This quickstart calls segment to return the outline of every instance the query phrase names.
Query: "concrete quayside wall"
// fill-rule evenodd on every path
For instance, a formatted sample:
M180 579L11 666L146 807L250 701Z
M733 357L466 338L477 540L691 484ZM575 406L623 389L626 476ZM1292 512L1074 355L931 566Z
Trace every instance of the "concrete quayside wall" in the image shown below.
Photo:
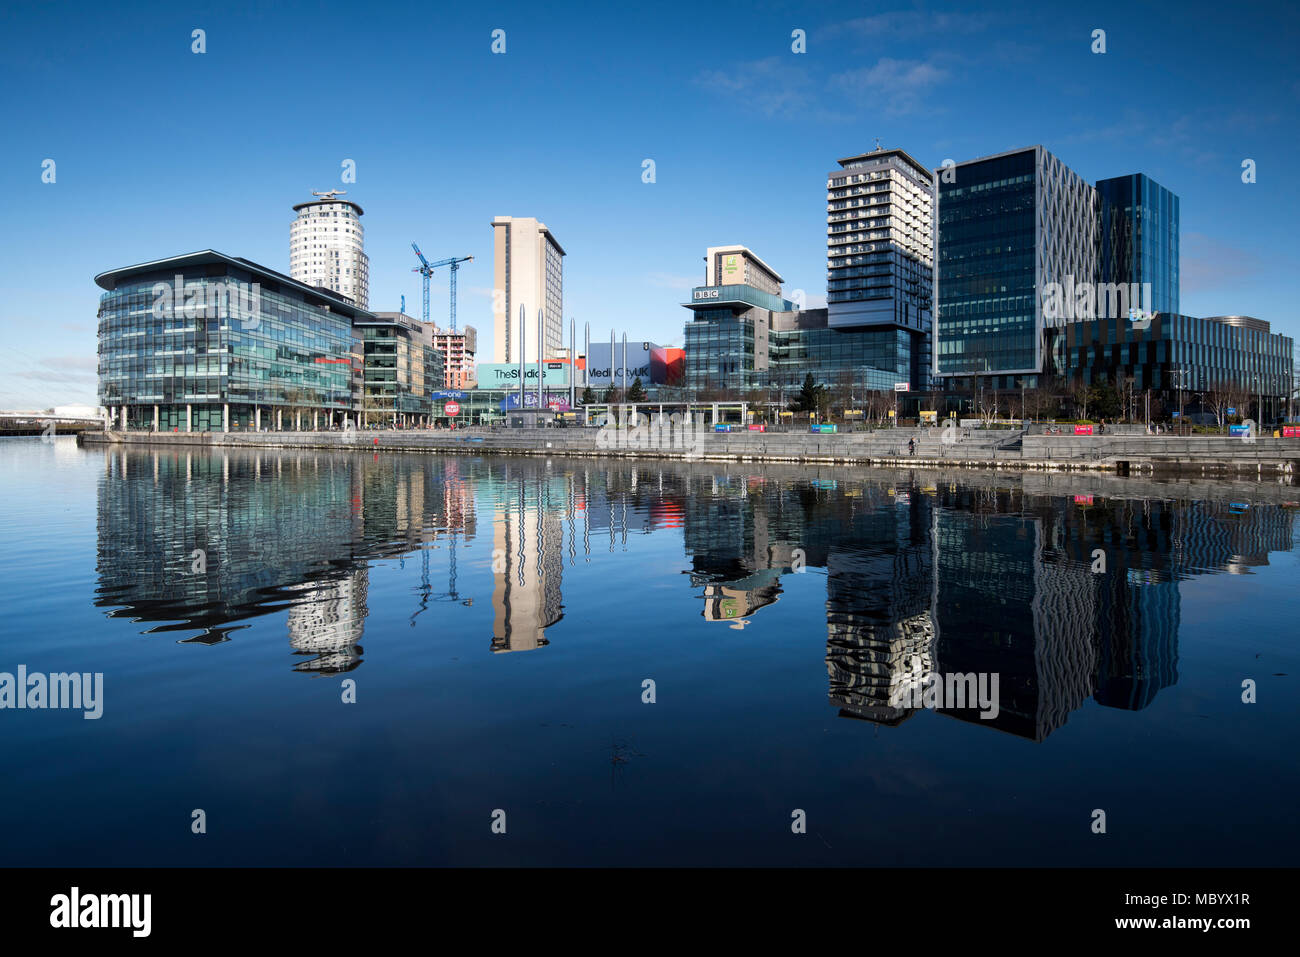
M1119 472L1157 472L1289 479L1300 478L1300 439L1112 435L1100 436L1051 436L1002 431L963 430L946 443L940 429L905 429L839 434L778 432L719 433L681 430L573 428L499 429L228 433L85 432L78 440L87 445L127 443L151 445L342 450L658 458L692 461L747 461L822 464L859 464L917 468L977 468ZM908 439L915 441L915 454L909 453Z

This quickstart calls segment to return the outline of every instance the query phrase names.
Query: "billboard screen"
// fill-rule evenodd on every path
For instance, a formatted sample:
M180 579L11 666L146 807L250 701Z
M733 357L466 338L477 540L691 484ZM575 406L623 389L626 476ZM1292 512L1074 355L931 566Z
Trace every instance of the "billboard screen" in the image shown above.
M490 363L477 365L477 382L479 387L484 389L517 388L519 384L519 366L515 364L502 364ZM568 386L568 364L563 362L543 362L543 386ZM525 386L535 388L537 383L538 365L534 362L525 366Z
M592 342L588 359L588 382L593 386L609 386L613 378L615 385L621 385L624 359L622 340L615 343L612 362L609 342ZM627 381L629 387L638 376L644 385L652 383L652 352L659 347L652 343L628 340L626 353Z
M569 411L568 396L567 392L563 393L543 392L543 408L549 408L555 411L562 412ZM510 393L498 403L498 408L502 411L519 408L519 398L517 393ZM524 398L524 408L538 408L537 396L535 392L526 392Z

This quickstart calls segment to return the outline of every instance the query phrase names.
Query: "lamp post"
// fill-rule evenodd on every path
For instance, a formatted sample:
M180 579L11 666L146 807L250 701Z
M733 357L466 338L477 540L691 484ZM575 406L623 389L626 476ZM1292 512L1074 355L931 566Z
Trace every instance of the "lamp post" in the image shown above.
M1183 366L1176 366L1175 369L1178 381L1179 409L1179 421L1178 426L1180 435L1184 430L1184 392L1186 388L1187 367Z

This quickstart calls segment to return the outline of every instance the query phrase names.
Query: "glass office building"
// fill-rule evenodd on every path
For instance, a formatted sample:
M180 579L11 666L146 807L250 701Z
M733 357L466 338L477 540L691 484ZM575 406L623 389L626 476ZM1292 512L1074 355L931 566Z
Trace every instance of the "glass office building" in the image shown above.
M432 346L432 328L402 313L380 312L369 318L358 318L353 325L362 341L364 359L362 417L364 423L371 426L393 426L424 425L434 410L433 393L442 391L445 373L443 353Z
M794 311L795 305L780 294L782 278L744 246L711 247L714 257L706 256L706 285L692 289L691 300L682 304L693 313L685 328L683 384L689 395L700 396L713 392L734 392L754 388L757 374L767 371L769 364L768 340L774 313ZM725 277L750 277L750 282L724 282Z
M755 368L755 325L753 320L738 316L725 309L698 310L685 328L684 350L686 355L684 385L690 394L701 394L713 389L745 389L753 383Z
M870 328L838 329L829 325L828 309L816 309L773 315L769 337L769 369L758 378L757 386L788 396L799 391L810 371L816 384L829 388L847 389L860 396L863 391L892 391L897 382L909 382L920 356L916 350L917 338L905 329L891 326Z
M370 316L333 292L309 286L249 261L208 250L100 273L94 280L104 290L98 311L99 403L110 410L114 428L211 431L339 425L352 409L350 352L353 320Z
M1200 408L1202 401L1217 393L1225 405L1228 397L1241 416L1254 415L1259 422L1270 422L1287 413L1287 399L1294 387L1292 362L1294 339L1271 332L1267 322L1249 317L1234 316L1203 318L1163 313L1140 325L1122 317L1071 322L1063 329L1066 360L1071 374L1085 385L1106 383L1118 389L1141 393L1149 389L1165 404L1182 405L1186 410Z
M1151 302L1141 302L1142 311L1169 314L1179 314L1179 197L1142 174L1131 174L1099 181L1096 185L1099 202L1099 267L1101 283L1150 284Z
M1035 385L1038 373L1062 371L1063 358L1055 331L1047 329L1039 292L1051 283L1096 282L1097 199L1095 189L1040 145L966 162L941 172L939 187L938 315L935 338L935 371L941 376L960 378L954 385L970 384L975 375L989 389L1015 388L1021 377Z
M774 402L799 390L810 372L818 384L891 392L897 382L916 382L917 367L928 364L928 354L916 330L895 322L836 327L831 309L796 310L794 303L780 296L780 277L745 247L716 247L724 252L718 265L710 262L705 281L725 278L728 268L763 286L740 283L712 284L693 288L691 300L682 304L693 313L685 328L685 356L683 384L689 396L700 398L757 391L770 393Z

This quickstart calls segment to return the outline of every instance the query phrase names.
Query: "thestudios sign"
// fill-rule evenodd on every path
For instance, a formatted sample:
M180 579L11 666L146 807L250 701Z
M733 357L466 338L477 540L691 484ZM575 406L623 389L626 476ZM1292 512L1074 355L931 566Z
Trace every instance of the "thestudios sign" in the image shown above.
M520 370L517 364L497 364L481 364L477 366L477 378L480 388L507 388L518 387L520 380ZM568 386L568 363L556 362L543 362L543 384L549 387ZM525 365L523 380L526 386L536 387L538 372L536 361Z

